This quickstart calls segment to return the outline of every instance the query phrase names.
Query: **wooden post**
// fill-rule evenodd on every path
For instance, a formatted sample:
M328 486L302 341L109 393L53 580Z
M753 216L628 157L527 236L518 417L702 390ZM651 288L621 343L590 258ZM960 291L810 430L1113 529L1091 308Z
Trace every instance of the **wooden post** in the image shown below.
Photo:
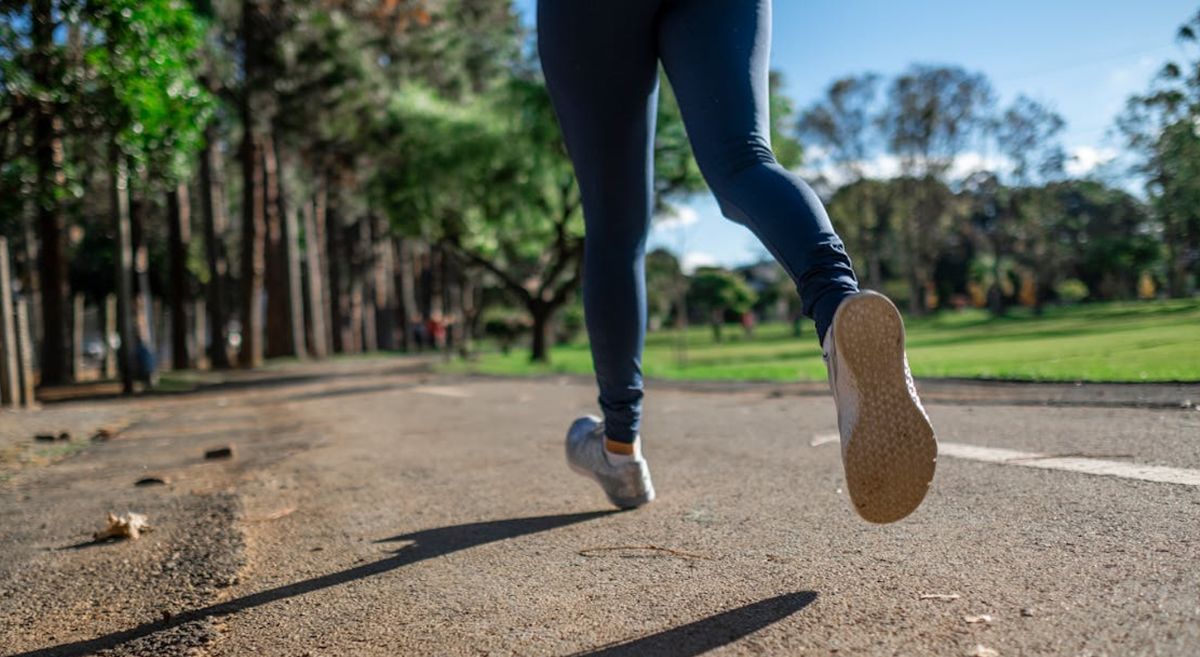
M190 349L194 356L194 366L198 369L210 369L211 365L206 347L208 340L206 299L199 297L193 301L192 326L189 337Z
M85 299L83 294L76 293L72 299L72 341L71 346L72 354L71 369L72 379L77 382L81 380L84 366L84 331Z
M103 332L104 354L101 379L115 379L118 374L117 360L118 354L114 347L115 341L119 338L118 331L117 300L116 295L110 294L105 297Z
M22 404L25 408L30 409L36 407L33 360L33 348L29 323L28 301L22 297L16 301L18 350L21 363L19 368L21 377L20 396Z
M0 237L0 403L14 407L18 406L20 400L17 343L15 330L8 243L6 238Z

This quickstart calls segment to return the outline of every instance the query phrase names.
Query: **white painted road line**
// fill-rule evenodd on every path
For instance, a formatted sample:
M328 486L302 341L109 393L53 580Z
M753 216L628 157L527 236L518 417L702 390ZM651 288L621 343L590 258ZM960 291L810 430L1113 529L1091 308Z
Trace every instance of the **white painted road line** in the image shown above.
M1080 457L1045 454L944 442L939 442L939 456L945 456L983 462L1043 469L1066 471L1147 481L1200 487L1200 470L1166 467Z
M1075 456L1058 456L1050 454L986 447L938 441L938 455L942 456L989 463L1074 472L1103 476L1113 476L1123 478L1200 487L1200 470L1148 465ZM816 434L809 444L814 447L837 442L839 438L838 434Z

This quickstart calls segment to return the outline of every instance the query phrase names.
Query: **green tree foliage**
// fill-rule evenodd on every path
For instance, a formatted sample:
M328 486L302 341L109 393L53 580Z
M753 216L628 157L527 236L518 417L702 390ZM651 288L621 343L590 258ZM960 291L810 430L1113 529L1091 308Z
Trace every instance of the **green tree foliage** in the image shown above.
M203 28L186 3L176 0L107 0L88 4L86 20L104 33L102 40L89 49L84 61L95 70L96 96L121 151L139 167L151 167L158 181L174 182L186 176L202 143L202 129L213 109L213 100L198 78L200 45L204 36Z
M661 327L666 325L673 313L677 317L682 317L684 296L688 287L688 280L682 269L676 256L666 249L658 248L647 253L645 263L648 317L651 327Z
M108 295L116 285L112 190L122 167L131 165L133 223L151 267L138 284L159 294L194 294L194 282L163 276L167 236L163 198L189 181L192 162L204 162L192 196L203 210L208 265L194 279L206 284L216 364L227 351L222 329L238 318L248 342L261 342L253 313L266 306L266 355L279 354L279 316L289 315L291 343L303 342L304 322L329 324L334 350L366 349L396 321L423 327L438 313L452 318L450 332L473 330L488 307L529 330L535 359L546 358L550 342L574 326L583 247L581 195L531 49L511 2L488 0L228 0L187 3L183 0L35 0L0 3L0 230L17 249L14 259L23 291L41 290L46 380L61 379L69 294ZM1050 107L1024 96L998 108L985 76L954 66L915 65L888 79L873 72L839 79L797 116L777 74L771 74L771 144L780 163L794 169L805 156L826 175L816 183L865 283L906 300L914 311L986 298L996 313L1015 302L1038 304L1061 295L1099 299L1149 295L1159 280L1175 295L1194 291L1200 263L1200 57L1195 56L1198 15L1178 32L1186 60L1167 65L1148 91L1131 100L1120 125L1148 183L1145 202L1096 181L1069 180L1063 175L1062 120ZM688 307L712 321L746 306L737 283L703 269L691 285L672 254L657 250L646 258L652 324L687 320ZM655 215L661 217L705 188L676 99L663 76L655 142ZM296 248L304 251L304 294L298 293ZM240 236L223 220L232 210L242 215ZM764 288L760 304L775 306L776 288ZM172 232L172 262L187 255ZM226 245L241 265L227 268Z
M1139 159L1136 169L1147 180L1146 189L1161 229L1161 237L1165 250L1167 288L1172 297L1192 294L1200 280L1200 173L1200 90L1200 38L1200 11L1178 29L1177 38L1182 51L1191 55L1190 61L1172 61L1165 65L1146 93L1129 98L1124 112L1118 120L1118 127Z
M715 340L721 342L725 313L742 314L750 310L757 300L757 295L742 278L731 272L717 268L706 267L698 269L692 276L687 294L687 300L689 307L708 316Z
M949 217L948 196L942 193L940 183L946 184L952 165L987 119L993 99L990 83L982 74L969 72L959 67L916 65L894 79L889 86L887 106L877 119L884 133L888 151L898 158L903 176L908 183L906 195L914 200L912 212L900 215L902 240L907 258L907 275L910 294L909 305L914 314L927 310L927 294L933 285L932 270L940 247L934 236L945 234Z
M825 96L801 112L797 125L801 136L827 153L827 159L838 169L845 183L853 183L864 176L864 167L877 151L876 102L880 75L869 73L837 79L826 88Z

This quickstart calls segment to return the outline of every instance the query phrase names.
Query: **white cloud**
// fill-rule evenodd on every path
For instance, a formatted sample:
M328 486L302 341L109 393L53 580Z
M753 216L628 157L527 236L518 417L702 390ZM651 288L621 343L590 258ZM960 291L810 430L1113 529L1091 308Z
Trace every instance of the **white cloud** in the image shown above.
M1115 148L1107 147L1098 148L1090 146L1080 146L1071 150L1069 159L1065 164L1065 170L1067 174L1073 177L1083 176L1100 166L1112 161L1118 156L1118 152Z
M899 157L891 154L880 154L871 160L861 163L862 170L865 176L871 178L879 178L883 179L892 178L900 175L901 171L901 162Z
M950 168L949 175L951 179L962 179L979 170L1004 171L1011 168L1011 164L1007 158L994 154L988 155L975 151L970 151L959 154ZM870 160L859 163L865 177L877 179L890 179L902 175L901 159L893 154L882 153ZM837 187L848 181L840 169L830 166L823 166L803 172L806 176L821 175L833 186Z
M681 259L681 269L686 273L690 275L699 267L710 266L717 264L716 258L709 254L701 252L687 252Z
M666 213L659 215L654 225L655 228L661 230L673 230L693 225L699 221L699 215L695 210L687 206L674 206Z
M987 155L976 152L966 152L957 157L951 167L949 174L952 179L960 179L968 177L970 174L981 171L1003 172L1012 169L1012 163L1008 158L997 155Z

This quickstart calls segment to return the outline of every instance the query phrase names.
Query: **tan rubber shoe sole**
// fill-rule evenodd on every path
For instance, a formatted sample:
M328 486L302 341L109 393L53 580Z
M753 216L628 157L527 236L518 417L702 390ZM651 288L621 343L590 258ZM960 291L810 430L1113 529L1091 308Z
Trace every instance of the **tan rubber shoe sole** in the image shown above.
M857 393L856 420L842 450L848 492L855 509L866 520L876 523L890 523L906 517L919 506L927 493L935 472L937 449L933 428L915 396L915 391L910 392L904 349L904 328L900 314L890 300L876 293L862 293L850 297L839 306L831 327L837 356L848 370Z

